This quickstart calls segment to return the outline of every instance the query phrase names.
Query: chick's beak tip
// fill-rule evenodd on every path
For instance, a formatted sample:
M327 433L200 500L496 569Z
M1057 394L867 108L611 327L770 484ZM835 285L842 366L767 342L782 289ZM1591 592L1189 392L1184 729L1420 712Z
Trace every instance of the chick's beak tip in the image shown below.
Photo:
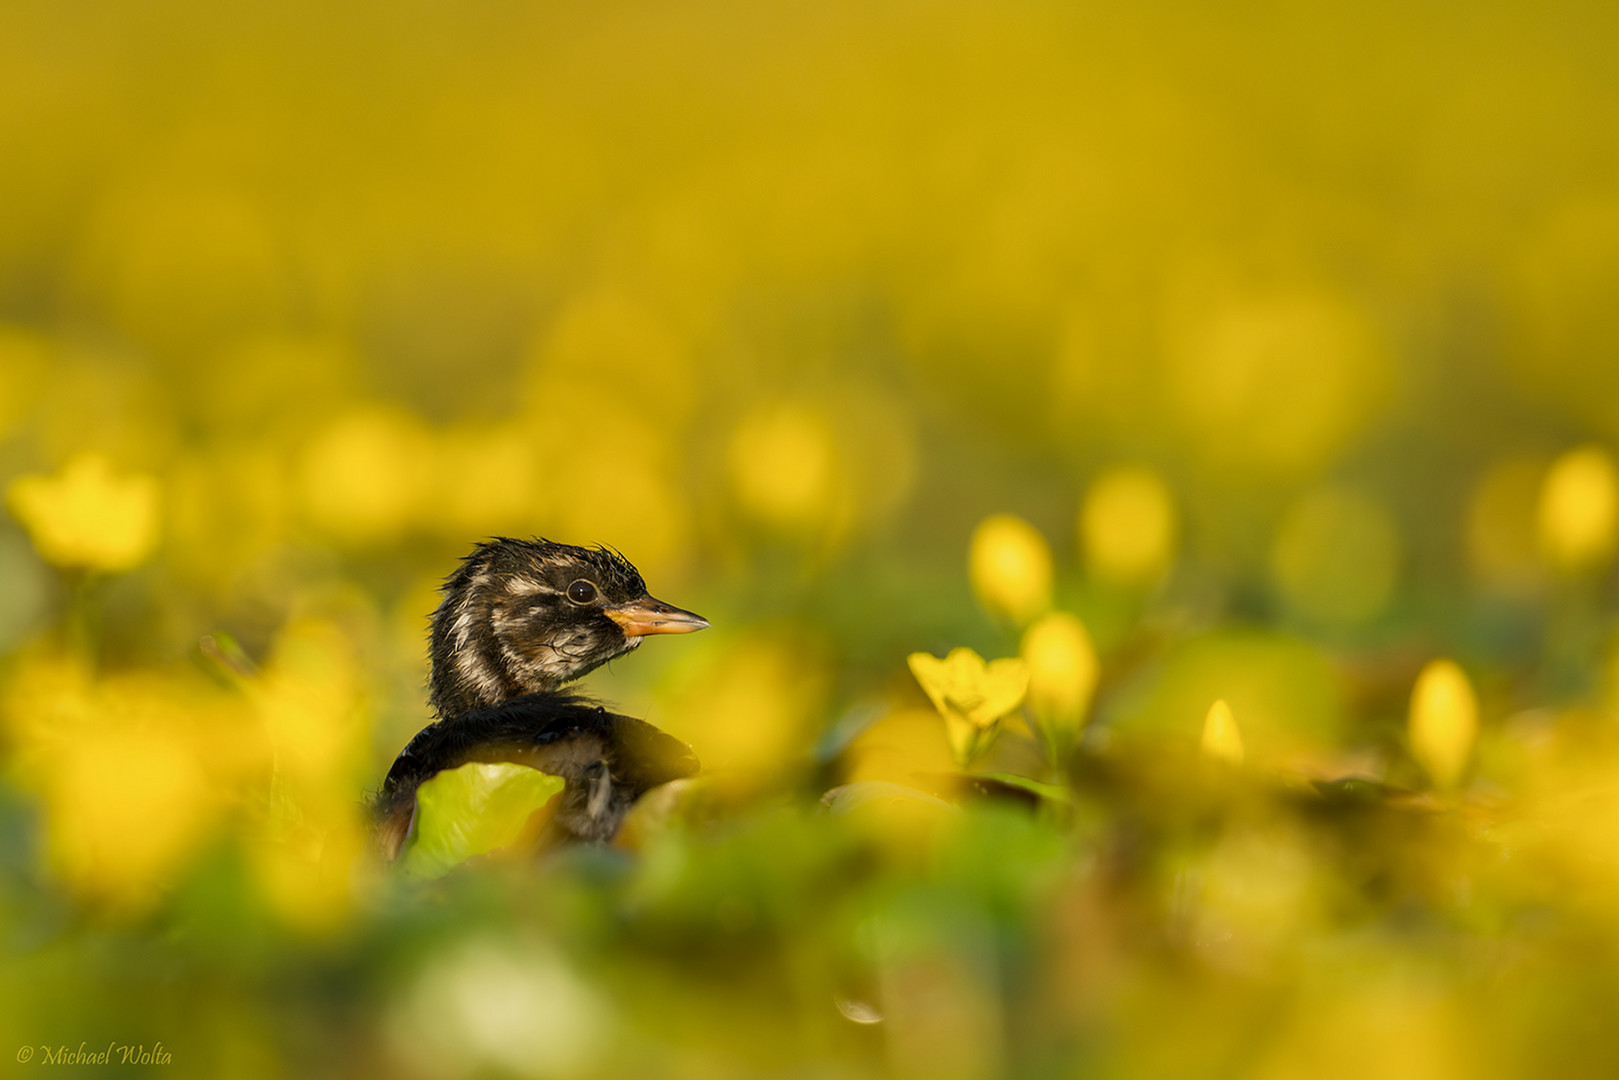
M605 613L631 637L658 634L677 634L694 632L708 627L711 623L695 613L674 607L647 596L626 604L605 609Z

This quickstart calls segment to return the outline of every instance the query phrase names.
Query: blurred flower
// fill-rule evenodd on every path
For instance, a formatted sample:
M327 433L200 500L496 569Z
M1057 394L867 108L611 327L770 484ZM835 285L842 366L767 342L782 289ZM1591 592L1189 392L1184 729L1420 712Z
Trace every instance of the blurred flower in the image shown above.
M1077 616L1063 612L1053 612L1037 620L1023 635L1020 652L1028 672L1028 701L1035 718L1050 739L1060 733L1070 736L1084 724L1098 677L1098 662L1093 644L1084 624Z
M732 435L728 457L732 487L743 509L756 520L778 528L807 529L823 521L832 510L838 491L837 456L832 434L824 418L798 407L759 408L746 416Z
M917 681L946 721L947 734L958 764L964 768L993 737L998 721L1022 703L1029 686L1029 666L1021 659L1000 659L987 663L973 649L962 647L953 650L942 660L922 651L910 654L908 664Z
M1081 545L1091 572L1103 580L1128 584L1149 584L1163 574L1174 558L1177 528L1176 508L1167 486L1155 471L1144 467L1119 467L1103 473L1093 481L1085 496L1079 521Z
M1603 566L1613 557L1619 525L1619 477L1612 456L1601 447L1589 446L1567 452L1554 462L1541 488L1537 519L1541 551L1559 570L1573 571Z
M377 870L369 824L348 787L343 798L328 799L318 808L306 800L294 813L279 805L265 832L249 837L249 854L255 880L271 912L290 930L313 936L326 935L343 926L355 908L360 887L370 884Z
M1244 757L1243 743L1232 710L1224 699L1214 701L1206 716L1201 737L1201 749L1204 756L1212 760L1234 766L1242 764Z
M360 682L359 660L352 644L336 625L312 619L299 619L287 625L277 634L271 655L261 675L250 684L250 694L276 751L279 769L286 778L298 784L325 785L359 765L369 729Z
M1168 325L1164 388L1209 457L1234 464L1286 470L1303 468L1320 461L1347 442L1373 414L1381 398L1389 367L1387 354L1366 317L1346 297L1329 290L1304 287L1273 294L1221 297L1226 276L1215 270L1214 281L1190 284L1188 292L1208 292Z
M1008 617L1018 624L1026 623L1050 605L1053 582L1052 556L1045 538L1026 520L1011 514L996 514L984 519L976 528L970 542L969 569L972 586L981 603L991 611Z
M57 476L23 476L14 481L7 492L8 507L27 529L42 557L54 565L116 572L130 569L144 561L156 547L158 536L159 485L154 477L143 475L117 476L103 457L85 453L70 460Z
M341 539L358 543L374 543L395 535L414 523L419 510L428 504L437 489L436 461L431 437L416 415L393 408L365 407L342 416L314 438L303 450L300 475L305 510L314 524ZM459 479L468 484L497 482L488 472Z
M1412 694L1409 719L1409 738L1413 755L1441 790L1453 789L1459 783L1471 756L1478 730L1478 705L1470 681L1459 665L1449 659L1437 659L1425 666L1419 675Z
M76 895L122 912L141 910L164 892L239 795L242 782L262 771L267 756L257 732L235 696L187 671L174 676L143 673L96 680L81 662L36 654L25 658L5 685L0 705L7 731L9 780L40 795L43 811L43 856L51 869Z
M359 881L354 870L365 846L366 825L353 793L365 766L370 724L355 648L335 624L313 619L299 619L281 628L263 672L246 686L275 754L275 780L269 812L250 850L254 870L274 913L295 928L319 932L337 926L353 910Z
M846 754L847 778L850 782L873 781L911 784L918 773L945 773L953 766L954 757L951 748L938 738L939 715L936 709L897 709L886 714L866 728L852 741Z
M139 901L147 891L162 883L192 849L211 817L207 775L194 747L178 731L130 729L99 732L56 761L49 776L48 854L56 870L71 884L88 894L126 901Z
M1271 570L1289 604L1302 615L1327 623L1352 624L1372 618L1386 607L1396 585L1400 549L1398 533L1387 511L1375 499L1355 492L1327 489L1308 494L1292 506L1283 518L1271 555Z

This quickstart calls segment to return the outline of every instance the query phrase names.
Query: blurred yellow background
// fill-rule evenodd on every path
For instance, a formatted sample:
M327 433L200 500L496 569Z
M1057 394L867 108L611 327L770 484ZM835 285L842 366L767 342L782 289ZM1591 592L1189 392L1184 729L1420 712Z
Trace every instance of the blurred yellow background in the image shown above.
M1063 1075L1604 1073L1619 1065L1619 1041L1594 1025L1619 978L1619 669L1612 565L1619 533L1619 8L1583 2L1395 5L747 4L80 3L10 0L0 7L0 758L1 1048L165 1041L180 1075ZM713 630L652 645L588 679L586 690L691 742L721 794L720 825L656 842L633 863L581 859L405 887L366 860L362 801L427 715L425 633L437 585L475 541L498 534L617 546L663 599L704 613ZM1027 661L1028 699L978 765L1070 791L1029 820L933 805L953 747L905 659L959 648ZM1397 793L1326 839L1288 796L1350 779ZM810 812L824 791L846 781L911 786L827 816ZM981 735L969 664L955 693L956 760ZM1076 748L1109 779L1053 763Z

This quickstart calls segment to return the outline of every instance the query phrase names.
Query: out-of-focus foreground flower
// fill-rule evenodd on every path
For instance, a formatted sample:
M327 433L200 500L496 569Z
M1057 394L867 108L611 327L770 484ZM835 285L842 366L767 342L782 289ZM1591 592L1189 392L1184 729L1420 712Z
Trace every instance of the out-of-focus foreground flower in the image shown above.
M94 454L82 454L70 460L56 476L24 476L13 481L7 491L7 505L27 529L42 557L55 565L113 572L131 569L147 559L157 544L159 529L159 485L155 478L145 475L118 476L104 457Z

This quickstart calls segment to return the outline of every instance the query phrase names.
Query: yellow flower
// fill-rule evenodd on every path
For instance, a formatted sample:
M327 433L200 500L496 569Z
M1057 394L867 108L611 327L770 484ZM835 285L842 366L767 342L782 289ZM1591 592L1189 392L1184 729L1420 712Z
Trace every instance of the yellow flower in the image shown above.
M1613 555L1619 528L1619 474L1611 456L1601 448L1590 446L1568 452L1554 462L1542 486L1537 515L1541 548L1557 568L1572 571L1604 565Z
M79 892L136 907L150 900L152 893L173 878L213 825L217 806L196 744L183 730L105 730L56 757L46 780L46 853L55 870Z
M1154 470L1143 467L1123 467L1111 469L1097 478L1086 494L1080 516L1080 539L1090 570L1102 579L1123 584L1148 584L1159 578L1174 560L1178 525L1175 505L1167 486Z
M42 558L57 566L109 571L129 570L149 557L157 544L159 521L159 487L155 478L144 475L116 476L105 459L98 455L85 454L72 458L57 476L23 476L14 481L7 492L8 507L26 528Z
M238 699L188 669L162 673L133 671L97 679L77 657L37 650L19 658L0 693L0 719L9 749L3 766L7 781L37 796L41 810L41 854L50 871L73 893L123 914L144 910L173 884L269 765L262 741ZM351 783L341 791L346 803L353 803Z
M337 538L359 544L375 542L400 533L414 523L429 504L439 472L432 435L417 415L400 409L377 406L357 409L335 421L303 448L299 474L305 510L313 524ZM515 465L506 480L520 482L522 476ZM487 482L479 477L468 483Z
M1045 538L1028 521L1010 514L997 514L984 519L975 530L971 539L969 565L971 582L977 595L986 608L1010 618L1017 623L1025 623L1050 605L1053 574L1051 553Z
M973 649L955 648L944 660L920 651L908 656L909 667L919 683L946 721L947 733L958 763L963 767L992 739L999 719L1018 707L1027 692L1029 681L1028 666L1020 659L1001 659L986 663Z
M1093 644L1083 622L1071 613L1055 612L1042 617L1027 630L1022 639L1020 653L1028 668L1028 699L1037 720L1051 734L1060 731L1070 733L1077 731L1083 724L1098 679L1098 663Z
M1227 702L1222 699L1214 702L1206 716L1201 741L1202 752L1206 758L1233 766L1240 765L1244 758L1244 747L1233 713Z
M807 528L824 523L836 507L841 487L834 436L824 418L808 410L784 407L775 409L760 408L748 415L732 435L728 456L731 484L744 510L754 519L768 525L788 529Z
M1421 672L1414 687L1409 714L1409 737L1413 755L1441 790L1454 788L1462 778L1476 739L1478 723L1478 705L1471 683L1461 668L1450 659L1431 661Z

